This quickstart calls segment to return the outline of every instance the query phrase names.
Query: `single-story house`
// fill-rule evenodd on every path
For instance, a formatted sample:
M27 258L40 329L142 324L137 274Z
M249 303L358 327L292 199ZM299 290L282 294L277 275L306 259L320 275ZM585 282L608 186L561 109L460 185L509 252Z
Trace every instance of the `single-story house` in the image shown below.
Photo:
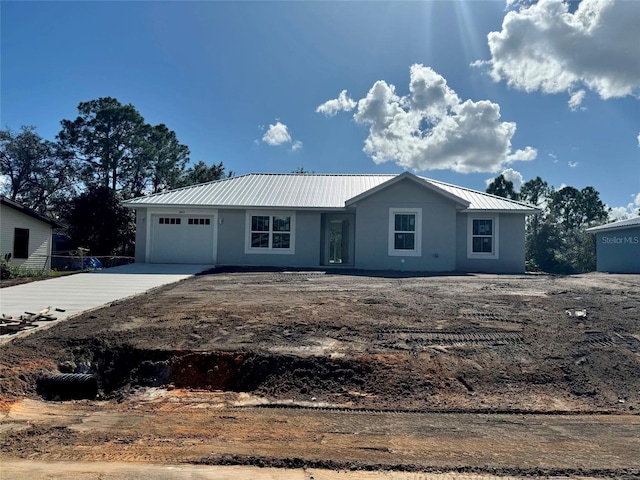
M17 266L32 270L43 271L49 271L51 262L53 228L63 227L61 223L4 196L0 196L0 255L3 259L7 254L11 254L10 263Z
M525 268L525 216L538 213L536 208L526 204L406 173L395 175L249 174L129 200L123 205L136 210L136 261L154 263L197 263L224 266L326 267L339 266L368 270L498 272L521 273Z
M630 219L618 221L603 225L587 229L587 231L596 235L596 239L597 271L615 273L640 273L640 217L635 217Z

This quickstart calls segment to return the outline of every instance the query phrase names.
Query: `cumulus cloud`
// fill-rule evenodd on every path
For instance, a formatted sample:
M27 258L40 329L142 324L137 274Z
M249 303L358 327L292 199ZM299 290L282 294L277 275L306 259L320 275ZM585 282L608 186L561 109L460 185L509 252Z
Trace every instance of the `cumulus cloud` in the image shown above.
M575 110L579 107L585 96L585 88L597 93L602 99L638 95L640 88L640 50L637 46L640 21L640 3L633 1L595 0L582 0L572 13L568 2L560 0L541 0L535 3L512 1L507 5L514 8L504 16L501 31L489 33L487 38L492 60L474 62L474 65L489 65L492 78L496 81L505 81L512 87L529 92L557 93L566 92L570 94L569 107Z
M638 216L638 213L640 209L640 193L636 193L638 194L632 195L633 200L625 206L611 207L611 217L615 220L619 220Z
M519 192L521 187L524 182L524 179L521 173L511 168L509 168L501 172L505 179L512 182L514 186L514 191Z
M439 169L449 169L459 172L496 172L511 162L534 159L538 152L530 146L512 151L511 140L516 130L516 124L512 122L500 122L500 105L484 100L476 102L470 100L462 101L442 76L428 67L417 64L410 67L409 95L399 96L394 86L382 80L375 82L365 97L358 101L354 117L356 123L369 126L369 133L365 141L363 151L377 163L393 162L405 168L419 171Z
M275 146L291 142L292 138L290 134L286 125L278 121L277 120L276 124L270 124L267 130L262 138L263 142L264 142L271 146Z
M345 111L350 111L354 109L356 105L356 103L353 99L349 97L346 90L342 90L339 95L336 99L329 100L317 107L316 112L321 113L328 117L334 117L338 112Z
M519 192L521 187L524 182L524 179L521 173L511 168L502 171L499 175L502 175L507 181L511 181L513 183L514 191ZM487 187L494 181L496 177L492 177L485 180L485 183Z
M568 161L568 165L570 168L574 168L578 166L579 164L579 162Z
M291 143L291 150L296 151L301 149L303 145L301 141L293 139L287 126L279 121L274 124L270 124L262 138L263 142L271 146L278 146Z

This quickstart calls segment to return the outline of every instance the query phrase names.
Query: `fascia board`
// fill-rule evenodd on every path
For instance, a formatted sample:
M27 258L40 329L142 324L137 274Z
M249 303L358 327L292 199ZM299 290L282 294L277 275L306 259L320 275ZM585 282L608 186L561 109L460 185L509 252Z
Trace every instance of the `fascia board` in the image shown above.
M461 213L479 213L502 214L513 214L536 215L542 213L541 210L535 209L528 210L522 209L471 209L467 208L459 212Z

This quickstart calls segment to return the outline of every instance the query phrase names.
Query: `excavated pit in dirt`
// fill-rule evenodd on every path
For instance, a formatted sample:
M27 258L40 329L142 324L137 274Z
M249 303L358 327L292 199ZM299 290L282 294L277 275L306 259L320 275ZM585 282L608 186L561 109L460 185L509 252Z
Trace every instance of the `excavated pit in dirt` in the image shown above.
M615 382L611 385L597 385L579 369L590 364L589 354L582 352L578 362L572 357L560 368L542 363L533 364L526 355L520 337L498 342L493 337L476 342L482 346L456 346L460 335L447 332L437 338L454 335L450 349L434 348L411 350L390 348L386 351L362 352L354 355L326 356L256 350L203 351L144 348L98 339L68 343L55 371L40 371L39 375L56 374L89 374L95 376L99 387L99 398L122 399L140 388L153 387L249 393L275 403L318 401L324 404L347 405L352 408L399 409L403 410L556 412L575 411L636 411L636 395ZM67 398L96 398L82 396L77 383L42 396L48 400L63 400ZM474 348L476 361L468 361L465 356L468 348ZM617 373L626 378L634 373L619 368ZM620 349L608 348L612 359L619 358L614 355ZM35 377L32 386L29 390L36 394Z
M61 366L60 370L68 370L72 373L91 373L97 378L101 395L108 398L121 396L138 387L172 387L184 389L199 389L215 391L254 392L265 395L276 394L280 391L293 391L302 395L325 388L332 390L336 383L343 385L361 385L370 374L369 362L365 360L318 357L304 357L264 353L229 351L199 352L184 352L138 349L127 346L109 347L94 345L94 350L76 349L76 359Z

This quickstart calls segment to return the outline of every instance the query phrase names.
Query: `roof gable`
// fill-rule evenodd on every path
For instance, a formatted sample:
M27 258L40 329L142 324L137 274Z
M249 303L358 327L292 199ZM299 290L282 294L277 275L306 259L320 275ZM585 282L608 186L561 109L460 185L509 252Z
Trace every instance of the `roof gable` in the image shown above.
M20 212L26 215L48 224L54 227L64 227L63 224L53 219L34 210L4 196L0 196L0 202L1 204Z
M352 205L376 193L400 182L404 180L408 180L418 184L418 185L456 202L461 208L469 208L470 202L459 197L439 187L425 179L417 176L409 172L404 172L358 195L345 201L345 205L348 206Z

